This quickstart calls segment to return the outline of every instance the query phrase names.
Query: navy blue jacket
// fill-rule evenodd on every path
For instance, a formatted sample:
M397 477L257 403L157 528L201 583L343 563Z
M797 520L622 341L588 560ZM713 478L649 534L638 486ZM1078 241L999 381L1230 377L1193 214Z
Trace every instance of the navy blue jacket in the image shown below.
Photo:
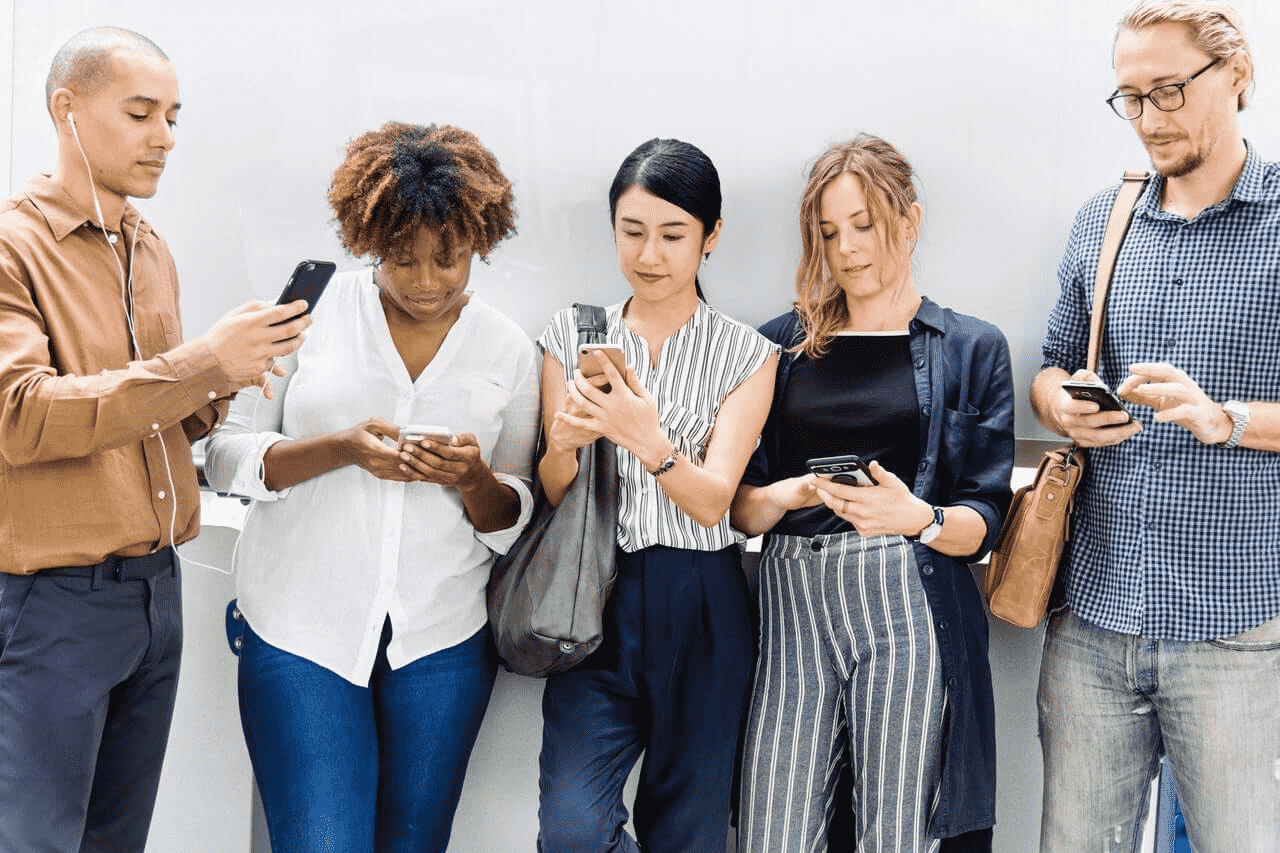
M996 764L993 699L988 654L988 631L984 604L968 564L981 558L993 545L1011 500L1010 481L1014 457L1014 393L1008 344L1002 332L989 323L942 308L925 297L908 329L920 418L920 460L913 493L933 506L972 506L987 522L987 533L977 553L961 559L945 556L916 541L913 546L925 592L932 612L948 698L940 799L929 830L936 837L948 837L994 825ZM776 480L784 440L777 425L794 355L786 350L804 339L798 315L794 310L759 327L761 334L784 347L778 366L773 403L761 440L743 478L746 484L764 485Z

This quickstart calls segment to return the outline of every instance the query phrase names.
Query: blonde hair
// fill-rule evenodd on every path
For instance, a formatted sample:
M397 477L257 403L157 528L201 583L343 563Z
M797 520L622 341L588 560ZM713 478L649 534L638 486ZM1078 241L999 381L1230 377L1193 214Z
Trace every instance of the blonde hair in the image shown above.
M1126 13L1119 23L1118 30L1135 30L1166 22L1179 23L1186 26L1196 47L1217 60L1224 61L1236 55L1243 55L1248 64L1252 84L1253 62L1241 15L1230 3L1213 0L1141 0ZM1242 110L1247 106L1249 92L1248 88L1238 96L1237 109Z
M797 349L812 358L823 357L837 333L848 325L850 319L844 292L834 281L826 261L820 227L821 198L826 188L841 175L850 174L858 181L865 197L872 223L886 253L898 265L909 264L910 249L902 224L917 201L911 165L896 148L879 137L864 133L831 146L817 160L812 168L802 197L799 214L802 244L801 258L796 277L797 309L806 337Z

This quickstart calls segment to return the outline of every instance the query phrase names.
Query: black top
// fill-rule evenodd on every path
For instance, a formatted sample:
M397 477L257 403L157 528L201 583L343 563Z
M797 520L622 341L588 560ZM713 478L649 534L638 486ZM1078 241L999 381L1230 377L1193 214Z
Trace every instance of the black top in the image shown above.
M900 333L839 335L833 340L826 356L815 360L801 353L796 356L782 400L779 427L788 438L782 445L780 479L808 474L807 459L855 453L867 461L876 460L913 488L919 457L919 412L908 336L905 330ZM852 526L823 505L788 511L775 527L773 533L800 536L840 533L852 530Z

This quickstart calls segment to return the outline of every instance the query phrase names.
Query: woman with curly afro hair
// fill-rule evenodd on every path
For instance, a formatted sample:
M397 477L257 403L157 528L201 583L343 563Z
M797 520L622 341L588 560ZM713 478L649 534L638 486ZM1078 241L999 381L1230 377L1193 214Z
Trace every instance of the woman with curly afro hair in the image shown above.
M329 197L342 243L353 256L371 258L369 268L335 275L315 309L307 341L287 362L271 400L240 394L226 425L210 440L207 467L214 487L258 499L239 545L237 637L242 722L275 851L446 851L466 767L497 674L484 601L493 556L508 549L529 518L531 464L538 427L538 366L532 344L518 326L466 290L474 256L484 259L515 229L511 185L477 137L459 128L389 123L352 141L333 178ZM407 425L419 425L420 440L401 433Z

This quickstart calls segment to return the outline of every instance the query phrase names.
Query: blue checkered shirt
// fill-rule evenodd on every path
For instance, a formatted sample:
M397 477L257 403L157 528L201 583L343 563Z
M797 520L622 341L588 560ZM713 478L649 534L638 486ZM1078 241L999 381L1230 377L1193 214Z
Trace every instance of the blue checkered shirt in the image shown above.
M1117 446L1088 450L1087 472L1078 493L1064 576L1070 605L1079 617L1109 630L1175 640L1202 640L1233 635L1280 615L1280 453L1205 445L1182 427L1154 422L1149 407L1130 406L1144 431ZM1167 361L1185 370L1212 400L1280 401L1280 164L1261 161L1250 147L1242 174L1227 199L1188 221L1159 209L1163 179L1154 177L1138 202L1132 225L1117 260L1107 311L1098 374L1113 388L1127 375L1130 363ZM1043 344L1044 364L1072 372L1085 366L1094 276L1107 218L1119 187L1112 187L1089 200L1077 214L1058 273L1061 289Z

